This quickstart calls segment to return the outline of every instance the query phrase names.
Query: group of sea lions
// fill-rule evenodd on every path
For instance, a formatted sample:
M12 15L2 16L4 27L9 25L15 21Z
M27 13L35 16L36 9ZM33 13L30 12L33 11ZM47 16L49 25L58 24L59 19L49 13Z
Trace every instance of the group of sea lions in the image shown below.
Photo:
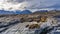
M26 27L28 27L30 29L40 28L40 25L36 24L34 24L28 25L30 24L26 25Z
M25 22L33 22L34 21L38 23L41 22L45 22L47 18L47 16L41 16L39 17L38 17L34 18L36 17L26 18L22 18L20 19L22 23Z
M32 24L29 25L29 24L25 26L28 27L30 29L40 28L40 25L42 25L43 23L46 23L49 24L49 27L51 23L51 26L55 26L56 25L57 21L55 21L54 19L51 18L49 18L50 19L49 21L47 20L48 18L47 16L43 16L41 17L39 22L34 23L32 22ZM50 23L49 23L50 22Z
M47 18L47 16L41 16L39 20L37 21L37 18L36 20L35 19L33 19L38 22L36 23L33 23L29 25L29 24L25 26L28 27L30 29L40 28L40 24L37 23L41 22L46 22Z

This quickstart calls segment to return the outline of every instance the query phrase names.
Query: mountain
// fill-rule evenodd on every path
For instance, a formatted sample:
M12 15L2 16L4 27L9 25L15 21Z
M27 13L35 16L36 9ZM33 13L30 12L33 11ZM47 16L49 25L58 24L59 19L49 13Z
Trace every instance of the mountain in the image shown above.
M17 10L16 9L16 14L23 14L21 12L23 11Z
M24 10L20 13L25 14L30 14L33 13L29 10Z
M32 12L28 10L19 11L21 10L10 11L0 10L0 14L31 14Z
M40 10L40 12L48 12L48 10Z
M15 14L15 12L11 11L0 10L0 14Z
M32 14L43 14L49 11L45 10L38 10L40 11L36 11Z

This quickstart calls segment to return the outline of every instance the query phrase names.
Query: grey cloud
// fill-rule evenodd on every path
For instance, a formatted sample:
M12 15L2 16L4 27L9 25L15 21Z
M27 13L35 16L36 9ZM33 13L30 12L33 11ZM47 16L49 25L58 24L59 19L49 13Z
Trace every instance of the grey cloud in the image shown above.
M7 0L7 2L10 2L15 4L16 3L21 3L26 1L27 2L28 2L27 6L24 8L31 9L35 9L33 8L37 9L36 8L40 9L46 7L52 6L58 4L59 4L59 2L60 0Z
M13 8L10 7L10 8L7 9L14 9L16 7L17 8L20 9L21 7L23 7L23 9L44 9L44 8L57 8L57 7L60 8L60 0L8 0L6 2L9 2L12 3L11 5ZM58 4L59 6L57 6ZM4 7L6 9L6 7ZM8 5L5 5L8 6ZM13 5L14 5L14 6ZM16 5L16 6L15 5ZM26 6L25 5L26 5ZM14 6L15 6L15 7ZM20 7L20 8L19 8Z
M16 3L14 2L20 3L26 0L7 0L7 2L9 2Z
M49 7L60 3L60 0L30 0L32 1L29 0L28 3L27 7L25 8L34 9L34 8L37 9L35 8L39 9Z

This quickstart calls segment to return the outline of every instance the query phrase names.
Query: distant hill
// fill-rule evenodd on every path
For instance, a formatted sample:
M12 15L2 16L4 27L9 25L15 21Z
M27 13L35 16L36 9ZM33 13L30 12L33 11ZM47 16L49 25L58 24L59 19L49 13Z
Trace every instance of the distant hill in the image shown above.
M32 14L43 14L49 11L45 10L39 10L41 11L36 11Z

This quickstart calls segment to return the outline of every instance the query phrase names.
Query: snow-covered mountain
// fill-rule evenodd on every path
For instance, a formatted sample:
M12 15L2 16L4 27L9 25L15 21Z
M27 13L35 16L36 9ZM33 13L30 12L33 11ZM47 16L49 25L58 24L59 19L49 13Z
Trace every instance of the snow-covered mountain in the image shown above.
M16 14L12 11L10 11L0 10L0 14Z
M24 10L20 13L25 14L30 14L33 13L29 10Z
M0 14L31 14L32 12L28 10L24 10L22 11L18 10L14 11L10 11L0 10Z

